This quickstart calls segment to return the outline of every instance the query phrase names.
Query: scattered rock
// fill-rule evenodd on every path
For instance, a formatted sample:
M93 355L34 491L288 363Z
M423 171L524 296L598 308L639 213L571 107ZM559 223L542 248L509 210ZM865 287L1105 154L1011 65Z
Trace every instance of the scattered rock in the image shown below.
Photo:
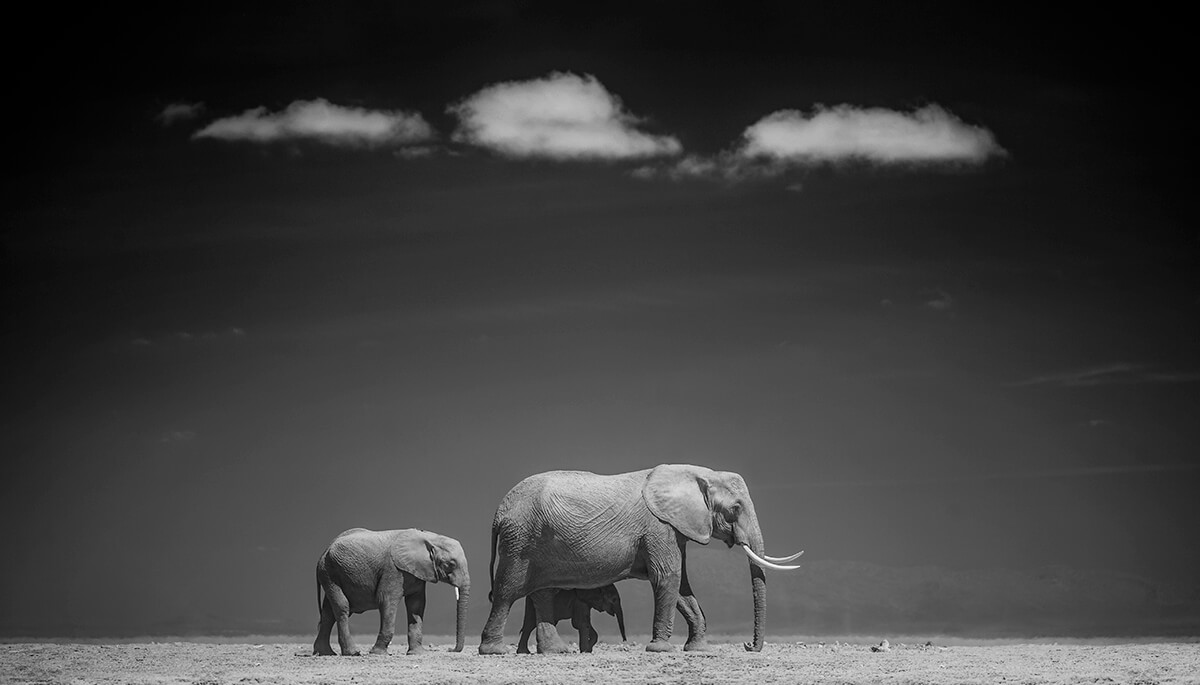
M884 639L877 645L870 648L872 652L886 652L891 651L891 647L888 640Z

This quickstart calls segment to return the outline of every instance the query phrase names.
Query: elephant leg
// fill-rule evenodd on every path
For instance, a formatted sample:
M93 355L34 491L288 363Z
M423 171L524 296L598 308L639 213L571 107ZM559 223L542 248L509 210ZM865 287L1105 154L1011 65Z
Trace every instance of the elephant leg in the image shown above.
M595 629L590 625L588 629L589 635L589 646L587 651L591 652L594 645L598 643L598 634Z
M525 604L524 618L519 641L517 647L517 653L522 654L526 654L530 653L528 645L529 638L536 627L536 619L534 607L532 599L526 597Z
M557 593L557 589L544 589L535 591L528 598L533 600L534 607L538 621L536 630L537 638L537 650L538 654L555 653L564 653L569 651L569 646L559 636L555 627L554 602Z
M326 595L322 600L320 608L320 616L317 636L314 642L313 650L313 654L321 656L330 656L335 655L330 643L331 633L336 621L333 610L327 592Z
M326 588L326 597L331 606L332 611L337 627L339 644L342 656L360 656L363 654L354 643L349 629L350 607L348 599L342 590L334 583L330 583Z
M592 651L592 647L596 641L596 633L591 624L590 617L591 607L582 601L575 601L572 605L572 625L578 631L579 637L579 649L581 653L587 653Z
M669 544L663 543L648 549L647 577L652 586L655 602L651 641L645 649L649 652L665 652L675 650L669 641L673 633L674 615L679 599L682 542L672 539Z
M404 597L407 618L408 654L424 652L423 643L423 617L426 601L426 592L424 583L421 583L420 587Z
M493 582L491 612L482 632L479 654L483 655L494 654L504 654L508 651L503 640L504 629L511 606L515 601L524 595L524 585L528 570L528 562L523 560L515 562L500 554Z
M395 622L398 611L399 597L394 597L389 594L381 597L379 601L380 627L375 645L370 649L370 654L377 655L387 655L389 646L394 636Z
M684 647L684 651L704 651L710 648L706 638L706 619L702 609L690 586L686 566L686 548L680 550L682 558L679 599L677 605L677 609L683 616L688 626L688 639Z

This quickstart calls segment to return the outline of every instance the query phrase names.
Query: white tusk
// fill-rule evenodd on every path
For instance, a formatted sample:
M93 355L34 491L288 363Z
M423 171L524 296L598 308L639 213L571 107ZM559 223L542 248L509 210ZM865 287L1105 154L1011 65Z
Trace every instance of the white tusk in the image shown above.
M763 567L778 570L794 570L801 567L797 565L779 565L766 560L754 553L744 542L741 546L746 555L756 564Z
M799 552L787 557L774 557L763 555L762 558L768 561L778 563L782 563L794 560L804 554L803 550Z
M459 589L456 585L454 588L455 593L456 601L458 601L460 597L460 593Z

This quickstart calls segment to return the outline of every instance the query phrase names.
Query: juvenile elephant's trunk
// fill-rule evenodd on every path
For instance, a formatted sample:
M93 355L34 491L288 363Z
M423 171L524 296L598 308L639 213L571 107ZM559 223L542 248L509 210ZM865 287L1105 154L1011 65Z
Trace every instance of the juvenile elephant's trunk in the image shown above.
M454 652L461 652L464 646L467 611L470 592L470 584L468 583L457 588L458 592L456 619L456 638Z
M619 597L615 601L614 611L622 639L622 642L627 642L626 632L625 628L623 612Z

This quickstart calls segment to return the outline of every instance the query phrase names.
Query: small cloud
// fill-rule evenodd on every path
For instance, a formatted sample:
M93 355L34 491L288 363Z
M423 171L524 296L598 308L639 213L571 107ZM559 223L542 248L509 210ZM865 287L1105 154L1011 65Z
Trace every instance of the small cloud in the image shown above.
M642 158L678 154L683 148L677 139L670 136L649 134L638 129L641 120L625 110L619 98L610 92L593 76L556 72L542 79L503 82L488 86L447 109L461 121L453 140L487 148L504 155L517 158L582 159L615 159Z
M203 102L191 103L179 102L166 105L164 108L155 118L159 123L165 127L180 122L194 119L202 114L205 110L205 106Z
M180 331L174 335L179 339L185 341L191 341L194 337L192 334L186 331Z
M943 290L939 289L934 291L935 297L927 301L923 305L924 307L939 312L949 312L953 310L955 306L955 302L951 295Z
M803 184L799 182L795 182L785 186L785 190L797 193L802 192L804 188Z
M131 343L132 345L141 347L146 346L150 346L154 343L148 339L143 337L139 337L132 340Z
M1116 363L1108 365L1039 376L1023 380L1003 384L1010 387L1047 386L1070 388L1123 384L1164 384L1187 383L1200 381L1200 372L1183 372L1157 371L1145 364Z
M397 157L405 159L418 159L432 156L438 151L436 147L427 145L413 145L415 146L402 147L396 150L393 154Z
M177 430L164 433L160 438L160 442L168 444L189 442L195 439L197 435L194 431L188 430Z
M246 334L244 330L238 327L233 327L229 329L229 334L235 337L244 337Z
M282 111L270 114L264 106L248 110L239 115L219 119L193 134L192 139L212 138L222 140L267 143L285 140L308 139L339 146L375 146L387 144L419 143L431 140L435 137L433 129L418 112L374 110L336 105L319 98L314 100L293 102Z
M979 164L991 157L1006 154L986 128L969 125L942 107L932 104L908 113L882 108L862 108L843 104L832 107L818 106L809 114L794 110L781 110L764 117L743 132L743 142L737 154L747 160L760 159L798 165L812 165L857 160L882 165L905 164Z

